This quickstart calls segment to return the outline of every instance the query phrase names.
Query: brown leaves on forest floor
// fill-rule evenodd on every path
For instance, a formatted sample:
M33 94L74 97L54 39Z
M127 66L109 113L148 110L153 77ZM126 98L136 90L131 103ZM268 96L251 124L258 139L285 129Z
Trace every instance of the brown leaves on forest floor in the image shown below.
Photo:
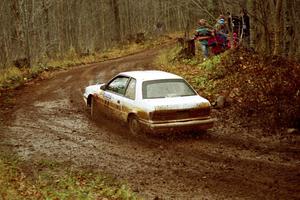
M172 67L164 65L159 66L161 69L175 73L180 75L187 79L199 93L207 98L212 102L216 100L219 95L226 96L227 103L230 103L232 113L240 119L244 119L245 123L249 124L253 123L266 128L275 127L300 127L300 64L294 61L291 61L281 57L272 57L266 58L261 56L253 51L241 48L230 50L219 56L214 56L208 60L202 63L198 59L188 60L181 60L171 63Z
M299 127L300 107L300 64L296 62L290 61L281 57L277 57L263 58L254 52L240 48L233 51L229 52L227 56L223 58L221 63L217 68L223 68L226 74L224 78L216 86L216 87L226 91L230 94L235 90L239 90L238 94L232 95L235 100L235 105L241 116L245 116L254 117L256 123L264 124L269 127L276 126L288 126Z

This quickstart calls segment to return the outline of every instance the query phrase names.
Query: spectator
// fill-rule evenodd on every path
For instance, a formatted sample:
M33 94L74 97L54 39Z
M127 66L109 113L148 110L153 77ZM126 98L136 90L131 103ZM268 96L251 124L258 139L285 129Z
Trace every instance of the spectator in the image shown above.
M228 32L226 28L226 24L225 17L224 15L220 15L218 19L217 18L217 23L215 25L216 35L216 39L218 43L221 47L221 51L225 51L227 47L227 32Z
M247 13L247 10L246 9L242 9L241 12L241 18L242 30L242 34L241 32L242 36L243 42L246 47L249 47L250 45L250 19Z
M195 39L200 41L200 43L202 51L204 58L204 60L208 58L209 55L208 40L212 35L212 32L208 27L207 23L205 19L200 19L198 23L199 25L198 29L196 30Z
M224 15L220 15L219 18L218 18L214 28L215 28L216 31L222 33L226 34L228 32L226 26L226 22L225 17Z
M227 20L228 24L227 22L228 27L228 31L231 32L233 32L233 22L231 13L228 11L227 14Z

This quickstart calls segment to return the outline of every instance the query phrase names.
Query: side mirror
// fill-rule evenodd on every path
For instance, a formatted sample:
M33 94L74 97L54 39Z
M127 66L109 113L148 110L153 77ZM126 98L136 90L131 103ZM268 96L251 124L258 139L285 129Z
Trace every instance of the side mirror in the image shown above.
M101 86L100 89L105 91L107 87L105 83L104 85Z

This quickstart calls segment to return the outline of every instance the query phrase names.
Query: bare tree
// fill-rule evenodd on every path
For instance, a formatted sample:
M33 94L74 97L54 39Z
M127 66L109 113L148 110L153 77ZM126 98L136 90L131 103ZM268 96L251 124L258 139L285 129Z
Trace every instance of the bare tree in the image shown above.
M283 15L282 11L283 5L283 0L276 0L278 1L274 1L272 6L275 11L274 16L275 23L274 21L274 50L273 55L280 55L282 51L282 45L283 31L284 33L283 26Z
M248 8L251 21L251 43L257 51L271 55L287 55L291 57L300 57L300 32L299 28L300 0L291 0L287 1L279 0L268 1L262 0L189 0L184 1L178 0L159 0L155 1L147 0L97 0L93 1L75 0L2 0L0 4L0 24L2 28L0 32L0 67L10 65L18 59L27 59L29 64L34 64L44 61L48 58L64 57L71 52L81 55L100 51L121 42L133 41L138 33L150 36L155 35L159 29L160 34L167 32L179 31L185 31L188 38L190 29L196 28L198 19L205 18L213 25L218 15L229 11L236 15L242 7Z

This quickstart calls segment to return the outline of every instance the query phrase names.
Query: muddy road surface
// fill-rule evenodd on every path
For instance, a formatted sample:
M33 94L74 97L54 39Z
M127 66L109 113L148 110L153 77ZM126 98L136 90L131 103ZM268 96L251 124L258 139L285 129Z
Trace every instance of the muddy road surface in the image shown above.
M300 199L300 163L299 136L288 135L284 132L273 135L257 128L243 126L232 120L227 109L213 111L213 115L219 119L214 128L206 133L195 135L177 135L170 137L156 137L148 136L134 137L130 135L125 127L105 119L91 120L89 110L85 108L82 96L83 90L87 85L97 82L104 82L119 72L130 70L154 69L153 60L158 51L150 50L144 52L114 60L74 68L69 71L55 73L53 77L47 80L37 82L21 89L11 98L15 106L1 116L2 123L0 131L1 140L0 145L4 147L9 147L24 159L35 161L43 159L48 159L60 162L69 162L74 166L80 168L91 168L98 171L107 173L126 182L141 197L148 199L291 199Z

